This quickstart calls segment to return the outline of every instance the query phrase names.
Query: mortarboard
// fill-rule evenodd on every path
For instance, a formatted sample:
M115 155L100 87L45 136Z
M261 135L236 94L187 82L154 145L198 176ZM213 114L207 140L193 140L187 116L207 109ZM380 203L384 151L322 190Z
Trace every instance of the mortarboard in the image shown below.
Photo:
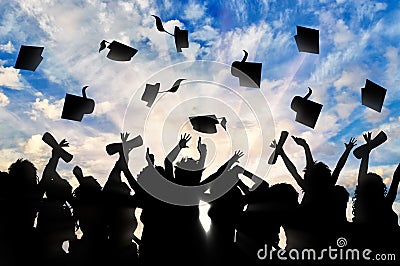
M323 106L323 105L320 104L307 99L312 93L312 91L310 87L308 93L305 97L295 96L292 101L291 104L291 109L297 112L296 117L296 121L305 125L309 127L314 128L320 113Z
M362 105L364 105L378 112L382 112L381 111L387 90L379 85L367 79L366 78L366 83L364 88L361 88L362 101Z
M234 76L239 78L239 80L240 86L247 87L260 88L261 74L262 67L262 63L248 62L246 62L248 54L247 51L243 50L245 54L242 60L243 61L234 61L231 66L231 74Z
M282 131L280 137L280 138L274 151L271 155L267 163L272 165L276 163L278 155L276 152L276 150L281 149L284 144L288 136L288 132L286 131Z
M163 91L159 92L160 87L160 83L157 83L153 85L151 84L146 84L145 90L141 98L142 101L147 102L147 106L150 107L151 107L154 102L156 98L158 93L163 93L170 92L175 93L179 88L180 84L184 79L180 79L176 80L170 89L166 91Z
M199 132L210 134L216 133L217 131L216 125L219 124L226 130L226 125L227 121L225 117L218 118L214 115L201 115L203 116L199 116L189 117L190 122L192 125L193 129ZM221 121L217 120L219 119L223 119Z
M356 148L353 152L354 156L358 159L360 159L364 157L366 155L368 155L369 151L375 148L384 143L387 139L387 135L382 131L380 131L376 137L372 139L371 140L370 142L362 145Z
M172 34L166 31L163 26L162 23L161 18L157 16L153 15L151 15L155 18L156 22L156 26L157 28L160 32L164 32L174 37L176 46L177 52L182 52L182 48L189 48L188 35L188 30L182 30L177 26L175 26L174 30L174 34Z
M88 86L86 86L82 88L82 93L83 97L70 94L67 93L66 95L64 104L61 117L63 119L73 120L76 121L80 121L83 119L83 115L92 113L94 109L95 103L93 99L90 99L86 97L86 93L85 91Z
M300 26L297 26L297 35L294 36L297 46L299 52L305 52L310 53L319 54L319 31L315 29L308 28Z
M174 34L175 43L177 51L178 52L182 52L182 48L189 48L188 37L188 31L186 30L180 30L180 28L176 26L175 25Z
M49 132L45 132L43 136L42 135L42 140L47 144L54 149L57 149L60 156L64 161L68 163L69 162L72 160L73 156L62 148L60 148L58 143L55 139Z
M126 142L125 146L121 143L116 143L108 144L106 147L106 153L107 151L108 155L112 155L116 153L120 153L123 152L123 149L128 149L128 151L132 150L134 148L139 147L143 145L143 140L141 136L139 135L134 138Z
M136 49L116 41L115 40L110 43L104 40L100 43L99 53L100 52L107 47L107 48L111 49L110 50L107 55L107 59L108 58L115 61L130 61L132 57L136 54L138 50ZM110 45L106 46L106 44L107 43Z
M29 46L21 45L21 46L14 68L17 69L22 69L26 70L35 71L38 66L42 60L43 58L41 55L44 49L44 47Z

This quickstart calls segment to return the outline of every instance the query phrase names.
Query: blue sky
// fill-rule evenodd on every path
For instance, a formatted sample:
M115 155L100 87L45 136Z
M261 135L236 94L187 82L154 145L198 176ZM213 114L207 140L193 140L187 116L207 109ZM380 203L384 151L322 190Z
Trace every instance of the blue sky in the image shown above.
M146 81L162 81L164 88L183 75L207 77L214 81L219 79L212 73L195 73L179 68L164 69L176 64L198 60L210 60L228 65L243 57L243 48L249 52L248 61L263 62L261 89L232 88L252 99L262 94L265 98L261 105L251 106L252 112L260 113L266 105L274 118L267 134L244 112L239 118L247 121L241 129L248 133L245 150L246 154L245 166L250 170L264 176L270 183L293 182L281 161L269 169L269 175L264 175L266 155L272 151L266 144L282 130L288 130L291 135L303 137L310 143L315 159L326 162L332 170L344 148L343 143L351 137L357 137L362 144L362 133L372 130L376 134L381 130L385 131L390 139L371 155L370 170L381 174L388 185L399 158L400 111L399 106L400 60L398 43L400 39L400 3L396 1L330 1L326 0L314 1L118 1L83 0L69 1L17 0L0 2L0 115L1 119L0 166L3 171L17 158L22 157L32 160L41 172L51 151L40 139L43 132L50 131L59 139L66 138L70 143L69 151L76 156L71 164L60 163L60 172L75 185L71 172L74 165L79 164L86 174L93 174L103 183L114 162L105 152L104 145L118 140L121 129L129 129L133 135L141 134L140 125L133 125L135 121L142 121L148 113L163 124L163 134L180 131L169 128L181 128L180 119L165 120L168 110L152 112L138 101ZM87 95L96 100L95 112L84 117L82 123L60 119L65 93L79 94L84 85L89 85ZM295 114L290 108L290 101L296 95L305 95L308 86L314 89L311 99L324 105L322 112L315 129L308 128L294 121ZM378 113L360 104L360 91L367 78L388 89L382 112ZM106 50L98 54L99 42L104 39L121 41L140 50L130 62L114 62L106 58ZM294 40L297 25L320 29L320 55L299 53ZM44 46L43 61L35 72L13 69L20 45ZM152 14L158 15L163 19L165 28L170 31L176 26L189 30L190 47L177 54L171 37L157 31ZM153 125L146 130L145 145L150 147L160 162L177 140L177 136L167 136L163 144L155 141L161 124ZM353 192L359 161L351 156L338 182ZM218 146L222 155L209 163L211 170L231 154L233 145L224 146L229 136L221 134L208 139L210 145ZM302 151L289 138L285 146L300 172L305 165ZM191 95L178 94L160 99L158 107L178 106L185 97L195 97L201 89L191 91ZM210 97L221 100L226 106L235 109L237 102L217 89L209 93ZM140 171L145 147L141 147L131 163L134 171Z

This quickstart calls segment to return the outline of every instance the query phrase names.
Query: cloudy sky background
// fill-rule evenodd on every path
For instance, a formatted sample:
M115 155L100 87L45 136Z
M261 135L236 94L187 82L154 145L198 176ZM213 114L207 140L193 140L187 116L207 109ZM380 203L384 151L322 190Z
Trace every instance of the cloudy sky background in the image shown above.
M371 154L370 170L381 175L388 185L399 161L400 137L400 108L399 101L400 61L398 43L400 39L400 3L396 1L296 1L223 1L111 1L89 0L85 1L15 0L0 2L0 170L5 171L12 162L21 157L31 160L41 173L51 153L50 148L40 140L44 132L49 131L59 140L66 138L70 144L68 151L75 155L71 164L59 163L60 172L74 186L78 185L71 172L75 165L80 165L86 175L94 175L103 185L116 159L106 155L105 144L119 141L119 133L126 129L133 136L141 134L146 143L131 158L130 165L133 172L138 173L144 165L145 147L149 146L159 165L179 138L179 134L187 131L193 134L192 149L184 151L184 155L197 157L195 146L199 135L209 145L208 173L212 172L238 148L246 152L241 164L271 183L294 182L280 159L272 168L266 162L271 151L268 145L274 137L279 138L280 130L287 130L292 135L305 138L310 145L315 159L327 163L333 170L350 137L357 137L359 145L363 143L362 134L370 130L376 135L381 129L387 133L389 140ZM65 93L79 95L84 85L89 85L87 96L96 100L95 112L78 122L60 119ZM311 99L324 105L315 129L311 129L294 121L295 114L290 108L291 99L296 95L305 96L308 86L314 89ZM240 88L237 78L230 76L230 66L233 61L243 59L243 48L249 52L248 61L263 62L261 89ZM196 113L228 116L227 133L220 126L216 135L210 136L193 132L187 124L187 117ZM381 114L360 104L360 92L367 78L388 89ZM320 55L299 53L294 40L297 25L320 29ZM35 72L13 69L20 45L44 46L43 61ZM106 58L107 49L98 54L99 42L104 39L108 41L116 40L136 48L139 52L128 62L115 62ZM166 90L179 78L187 78L177 93L160 95L151 109L140 98L146 83L161 82L161 90ZM172 36L157 31L152 14L160 15L168 32L173 32L174 26L189 30L190 47L177 54ZM359 161L351 155L338 181L352 194L356 183ZM289 138L284 146L300 172L305 167L304 151ZM207 60L215 63L195 64L195 60Z

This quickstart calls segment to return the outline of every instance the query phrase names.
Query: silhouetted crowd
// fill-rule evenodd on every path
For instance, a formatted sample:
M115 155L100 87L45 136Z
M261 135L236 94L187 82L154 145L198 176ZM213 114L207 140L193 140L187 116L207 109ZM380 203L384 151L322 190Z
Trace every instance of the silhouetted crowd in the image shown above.
M358 179L353 200L353 221L349 222L346 215L349 193L343 186L337 185L339 175L357 141L351 137L333 172L326 164L314 160L309 146L304 139L292 137L297 144L305 149L306 166L302 176L286 154L283 147L273 142L273 146L302 191L301 196L292 185L284 183L270 185L264 180L248 172L237 164L244 153L238 151L210 177L203 177L207 148L200 138L197 143L200 159L184 158L175 163L181 150L186 148L191 136L185 133L164 161L164 166L156 166L154 156L148 148L145 156L148 165L134 178L128 167L129 153L132 149L123 146L103 188L93 176L85 176L79 166L73 167L73 174L80 184L75 190L56 170L63 148L69 144L64 140L54 147L41 178L37 177L37 168L27 159L19 159L10 165L8 172L0 172L0 205L1 209L0 228L0 265L135 265L245 265L310 264L312 261L281 261L275 257L269 260L260 259L269 250L279 250L279 229L284 228L286 239L285 251L311 249L322 251L330 246L338 248L340 238L347 240L343 248L371 249L375 253L396 254L396 259L400 259L400 230L397 216L392 207L396 197L400 178L400 166L396 168L388 191L381 176L368 172L369 154L377 146L371 144L371 133L364 135ZM208 214L211 221L210 229L207 233L200 222L198 205L185 206L168 203L153 196L141 184L160 176L169 182L185 187L208 186L210 193L206 193L198 199L210 203ZM209 200L218 183L219 179L227 180L233 184L227 192L215 199ZM134 233L138 225L135 214L137 208L142 210L140 220L144 225L141 239L137 238ZM127 144L129 133L121 134L122 144ZM242 180L247 177L257 185L249 186ZM69 245L68 252L62 246L67 240ZM83 235L79 239L76 233L79 228ZM125 175L128 185L121 179Z

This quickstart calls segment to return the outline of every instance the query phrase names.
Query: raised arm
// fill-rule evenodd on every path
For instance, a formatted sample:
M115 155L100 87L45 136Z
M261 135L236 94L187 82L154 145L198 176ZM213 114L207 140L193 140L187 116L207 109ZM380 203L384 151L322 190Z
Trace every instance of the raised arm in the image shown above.
M198 142L197 148L199 152L200 156L199 161L199 169L203 169L204 167L207 154L207 148L206 144L202 143L201 141L201 137L199 137Z
M336 166L333 172L332 173L332 180L331 180L333 184L336 184L337 181L340 173L344 166L346 162L351 151L356 145L357 140L354 138L350 138L349 142L347 143L345 143L345 150L338 161Z
M282 158L287 168L299 186L304 190L305 190L304 179L299 175L295 166L287 156L282 147L281 149L277 149L276 151ZM275 139L271 145L272 148L276 148L276 142Z
M314 164L314 160L309 146L307 142L304 139L292 136L292 137L296 144L303 147L305 152L306 160L306 167L308 167Z
M361 159L358 177L358 183L362 182L363 178L364 177L366 176L368 172L369 156L371 150L369 149L367 149L365 153L363 155ZM369 133L363 134L363 136L366 142L367 143L363 145L367 145L370 143L371 139L371 132L367 132Z
M392 205L396 198L398 188L400 181L400 165L399 163L393 175L392 181L388 192L386 198L390 205Z
M164 166L165 170L166 178L170 180L173 180L173 163L176 159L183 148L188 148L187 144L190 140L191 138L190 134L185 133L182 137L182 134L181 137L178 143L171 151L167 156L164 161Z
M42 178L39 183L39 188L44 191L49 184L49 180L56 178L62 178L58 173L56 169L60 158L61 156L61 148L64 147L68 147L69 143L64 139L58 144L58 146L52 149L52 155L47 165L46 165L42 175Z
M235 151L234 155L225 163L214 173L201 182L200 185L206 184L211 182L218 178L223 172L231 168L234 163L238 162L239 159L244 155L242 151L238 150L239 151Z

